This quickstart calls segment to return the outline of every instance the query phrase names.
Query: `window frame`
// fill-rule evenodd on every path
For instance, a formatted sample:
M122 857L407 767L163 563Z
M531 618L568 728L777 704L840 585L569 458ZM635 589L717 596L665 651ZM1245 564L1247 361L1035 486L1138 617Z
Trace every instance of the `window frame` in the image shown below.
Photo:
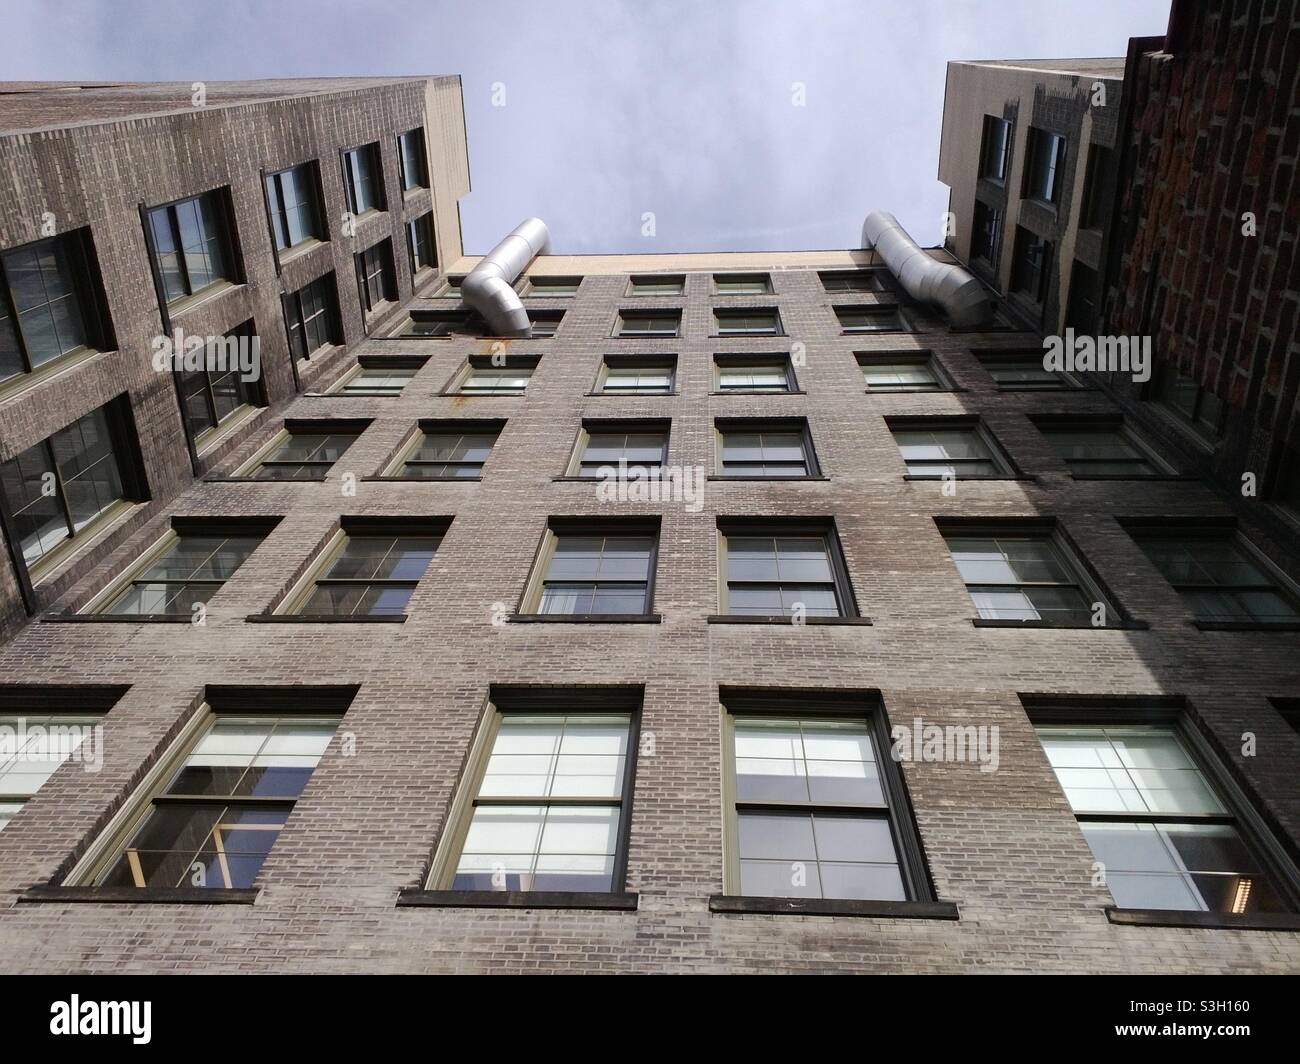
M992 474L977 474L966 477L956 475L954 480L991 480L1026 479L1025 475L1005 449L981 416L913 416L886 416L886 425L893 436L900 460L904 466L904 480L943 481L948 474L914 473L907 469L908 460L903 454L897 438L897 431L971 431L984 445L989 454L989 458L914 460L927 462L931 465L952 465L964 462L989 462L996 468Z
M987 113L983 117L979 162L978 177L1000 185L1005 185L1011 151L1014 128L1011 120ZM1002 129L1001 148L998 152L991 134L998 127ZM1000 165L990 167L995 154Z
M578 275L552 276L548 275L534 276L526 276L524 296L530 298L576 298L580 291L585 276ZM548 282L559 283L564 282L563 287L572 287L574 291L557 292L547 291Z
M826 479L817 455L809 421L803 416L776 418L741 418L720 416L714 418L714 479L744 481L802 481ZM729 474L725 471L725 452L726 436L730 433L797 435L801 443L805 472L801 474L771 476L763 475Z
M1068 137L1064 134L1030 124L1028 128L1022 197L1050 209L1058 209L1061 204L1069 157ZM1044 169L1042 176L1047 179L1048 185L1045 189L1039 184L1037 170L1041 162Z
M713 386L710 394L719 395L739 394L744 395L784 395L801 393L790 356L787 352L760 353L740 352L713 352ZM786 386L782 388L768 387L722 388L722 372L727 369L747 369L751 372L773 367L780 368L786 380Z
M582 473L581 468L586 463L585 454L593 435L660 435L662 439L658 465L650 467L653 471L648 477L629 477L626 482L631 483L639 481L662 481L667 464L671 442L671 419L610 419L584 418L579 428L570 458L565 468L564 479L569 479L599 482L605 479L594 473Z
M384 468L382 478L412 482L451 482L474 483L482 480L485 467L494 452L501 433L507 424L505 419L483 418L479 419L423 418L417 422L415 430ZM478 475L471 477L443 476L425 476L415 477L406 475L406 466L413 463L411 458L429 437L467 436L493 436L493 442L488 454L481 463L458 460L447 460L440 462L422 462L417 464L468 466L478 466Z
M863 378L864 391L868 394L915 393L928 394L959 391L941 363L936 352L930 349L896 351L872 350L855 351L853 354ZM926 367L934 381L934 387L920 385L902 384L872 386L866 377L866 370L872 363L880 365L921 365Z
M896 296L897 290L887 269L879 266L868 266L842 269L827 269L816 271L824 293L831 295L837 295L843 293L874 293L883 295ZM860 278L868 283L864 285L840 285L832 283L838 281L851 281Z
M719 516L716 520L716 543L719 619L734 620L750 623L791 623L792 615L737 613L730 610L730 582L728 578L729 540L733 538L821 538L832 575L831 583L838 611L835 615L805 613L805 623L822 623L867 622L861 612L834 518L755 517ZM738 584L781 587L782 581L737 581Z
M1048 300L1053 274L1053 265L1056 253L1056 243L1050 239L1042 237L1021 225L1017 225L1013 249L1009 290L1039 307L1045 306ZM1032 258L1032 249L1035 245L1041 249L1041 262L1035 263ZM1023 282L1032 279L1033 283L1028 285Z
M231 477L270 483L320 483L327 479L329 473L346 452L353 447L372 422L367 419L324 419L286 418L277 432L246 461L237 466ZM309 459L298 461L268 458L296 435L352 436L352 440L336 460L327 463ZM278 479L256 475L269 462L275 465L309 466L326 465L319 477Z
M1152 404L1203 446L1213 449L1219 446L1224 439L1231 410L1230 404L1211 389L1180 370L1178 366L1162 358L1157 363L1153 379L1144 390L1143 398L1150 400ZM1191 383L1195 390L1192 413L1188 413L1173 402L1168 392L1180 378ZM1221 405L1220 412L1213 425L1198 419L1207 395Z
M994 368L1009 367L1013 369L1021 365L1043 369L1044 354L1042 348L1016 349L983 348L971 350L980 367L992 381L999 392L1065 392L1082 390L1085 386L1076 376L1065 370L1045 371L1052 373L1052 380L1060 383L1048 383L1000 380L994 373Z
M390 356L361 354L357 356L355 364L349 367L340 378L322 394L332 396L350 396L372 398L397 398L418 374L428 361L428 356ZM401 389L394 393L384 392L349 392L345 389L368 370L383 371L412 369L411 375Z
M388 207L381 147L379 141L370 141L340 150L345 209L357 220L368 217L372 214L385 212ZM362 152L373 169L371 176L376 204L359 211L356 193L355 178L350 160Z
M660 619L654 610L658 561L660 548L661 521L658 517L614 517L608 518L548 517L534 560L533 566L511 621L527 620L557 623L634 623ZM638 538L649 538L651 542L647 566L647 576L643 612L635 614L545 613L540 612L548 572L560 538L567 535ZM641 581L608 581L637 584Z
M145 240L151 269L162 308L169 315L180 312L232 286L242 284L245 278L240 250L240 243L234 215L231 189L228 184L152 206L142 205ZM194 290L183 251L177 209L183 205L210 199L217 232L216 237L227 272L200 289ZM163 271L153 227L154 215L166 211L166 222L174 245L185 293L168 299Z
M541 361L541 355L517 355L509 354L504 356L504 362L500 362L500 355L470 355L455 372L441 394L471 396L478 398L521 398L525 396ZM465 391L465 384L481 371L513 371L517 376L526 369L528 379L522 389L512 389L508 391Z
M617 311L611 338L635 339L639 340L656 339L676 339L681 337L683 313L681 307L667 308L650 307L645 309L633 308L621 308ZM661 329L630 331L625 331L626 321L629 317L671 322L671 329Z
M780 310L776 305L764 306L729 306L712 306L713 329L710 338L721 338L782 337L787 335ZM772 330L762 329L729 330L725 322L756 315L772 316Z
M612 396L627 395L644 396L677 394L677 356L673 354L625 354L611 353L603 355L599 364L596 379L590 394ZM667 371L668 383L666 388L608 389L607 383L611 376L611 370L629 369L651 371Z
M742 271L742 272L711 273L711 285L713 294L720 296L753 296L770 295L775 293L771 273L767 271ZM757 285L754 290L746 290L744 286L752 286Z
M429 188L430 184L425 131L422 125L396 135L399 183L403 193ZM407 170L405 147L409 138L414 138L413 142L418 146L419 180L412 180L412 176Z
M319 243L328 242L328 237L318 159L311 159L263 174L263 197L270 225L273 253L278 264ZM312 231L302 241L280 244L282 235L286 241L289 235L288 213L284 204L283 175L302 170L308 191L311 213Z
M332 269L293 291L284 293L282 298L288 344L291 357L294 361L309 361L316 353L339 345L343 334L335 273ZM323 309L309 318L305 312L303 301L304 292L317 287L323 294ZM325 320L325 339L314 348L308 348L308 324L323 316ZM298 354L294 339L295 335L302 337L303 354Z
M916 331L915 325L899 301L865 304L835 305L831 308L842 336L874 335L884 333L912 333ZM876 317L883 318L895 316L898 323L897 327L877 328L853 327L845 323L845 314L860 314L872 318Z
M625 297L672 298L680 298L685 295L686 275L682 274L635 274L629 275L625 293ZM637 291L638 287L643 285L673 286L675 290L658 292Z
M385 236L366 248L354 253L353 258L362 315L364 320L383 312L400 297L391 237ZM372 300L371 281L377 277L380 290L378 300ZM368 259L372 256L376 257L378 269L372 272Z
M1067 416L1042 415L1031 417L1031 421L1076 480L1156 480L1181 476L1172 464L1161 456L1151 444L1138 434L1123 415L1088 418ZM1052 435L1072 432L1089 434L1096 433L1114 433L1141 457L1132 460L1085 457L1081 459L1070 459L1061 454ZM1117 461L1145 461L1153 470L1149 473L1085 473L1076 468L1076 463L1097 464Z
M413 281L424 278L429 272L436 272L439 267L433 220L433 212L430 210L407 222L405 226L408 260ZM417 251L419 243L417 236L420 229L425 231L427 242L432 258L422 264Z

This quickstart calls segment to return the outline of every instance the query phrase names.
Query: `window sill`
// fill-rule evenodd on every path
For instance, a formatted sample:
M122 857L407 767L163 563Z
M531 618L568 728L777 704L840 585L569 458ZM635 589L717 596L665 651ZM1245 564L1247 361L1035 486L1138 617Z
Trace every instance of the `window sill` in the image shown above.
M229 440L234 434L260 411L266 408L245 403L217 425L201 432L194 439L195 454L201 458Z
M959 910L955 903L935 901L840 900L712 895L709 899L709 911L714 913L737 914L836 916L920 919L960 920Z
M257 888L234 889L229 888L149 888L45 885L31 887L18 897L19 902L105 903L110 904L253 904L261 890Z
M245 286L226 280L222 280L202 290L169 303L166 308L169 316L174 317L184 314L208 302L236 289Z
M194 616L190 614L118 614L96 613L67 613L47 615L41 618L42 623L141 623L146 624L169 623L181 623L190 624L194 623Z
M68 371L80 366L99 355L117 353L89 347L82 347L63 354L44 363L30 372L24 371L4 379L0 384L0 403L7 402L26 393L31 389Z
M871 626L873 622L869 617L859 616L807 616L796 624L794 617L783 615L723 614L715 614L706 616L706 624L757 624L790 625L794 626L813 625Z
M662 623L662 614L547 614L516 613L509 616L510 622L515 623L599 624L655 624Z
M987 481L1030 482L1036 481L1037 477L1030 475L977 475L948 477L944 475L922 474L904 474L903 481L926 481L941 482L949 480L956 482Z
M264 613L245 616L244 621L251 623L334 623L338 624L349 623L404 623L409 617L405 614L342 615L324 614L273 614Z
M1148 474L1144 475L1114 474L1088 474L1072 473L1070 478L1076 481L1126 481L1149 482L1190 482L1197 481L1201 478L1184 474Z
M797 482L801 481L824 482L830 479L827 475L787 476L743 476L719 474L706 476L707 481L718 481L725 482L729 481L750 482Z
M371 393L349 392L307 392L302 396L306 398L325 398L336 399L341 398L364 399L382 399L397 398L401 393Z
M1025 628L1112 631L1126 631L1149 630L1150 626L1147 622L1129 619L1119 624L1097 625L1038 620L1026 620L983 618L972 618L972 624L976 627L999 628Z
M1265 913L1243 914L1194 911L1149 909L1131 909L1109 906L1105 910L1108 920L1113 924L1147 927L1165 927L1246 930L1300 931L1300 914L1288 913Z
M245 475L233 475L229 476L215 475L203 477L203 483L249 483L270 484L323 483L326 478L324 474L318 477L283 479L260 477Z
M1272 623L1262 622L1240 622L1193 620L1190 624L1202 631L1249 632L1293 632L1300 631L1300 621Z
M361 482L400 483L419 483L432 482L439 483L444 482L457 483L478 483L482 481L482 477L429 476L425 477L408 477L392 475L361 476Z
M279 262L282 267L291 263L304 256L314 249L327 243L314 235L287 249L278 249Z
M638 398L668 396L676 396L681 394L678 390L668 391L634 391L630 390L624 391L590 391L582 394L586 397L623 397Z
M655 340L680 339L680 333L638 333L636 334L614 334L610 337L614 339L631 340Z
M718 333L708 334L709 339L725 340L748 339L780 339L787 338L787 333L766 331L760 332Z
M802 389L788 390L784 389L776 390L754 389L750 390L742 389L733 389L729 390L716 390L709 392L710 396L738 395L747 396L772 395L776 396L797 395L807 395L806 391Z
M440 397L480 399L521 399L525 397L527 391L488 393L468 392L454 390L437 393Z
M639 897L636 893L470 891L407 889L400 892L397 901L398 907L475 908L566 909L616 911L636 911Z
M892 395L905 394L923 394L928 395L966 393L969 389L958 387L939 387L917 388L890 386L877 386L864 389L865 394L888 394Z
M36 561L28 564L29 578L34 586L39 586L70 561L73 555L89 544L96 542L110 530L124 520L141 504L128 499L119 499L93 518L74 535L61 542Z

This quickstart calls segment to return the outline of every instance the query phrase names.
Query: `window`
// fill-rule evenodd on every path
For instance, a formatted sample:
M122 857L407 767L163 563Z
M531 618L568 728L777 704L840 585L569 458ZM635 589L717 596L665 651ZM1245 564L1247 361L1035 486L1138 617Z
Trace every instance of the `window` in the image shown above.
M332 390L332 394L375 396L394 396L399 395L424 363L414 364L397 361L367 359L362 361Z
M378 143L372 143L346 151L342 154L347 206L353 215L359 216L373 210L385 210L380 152Z
M559 325L563 317L563 311L530 310L529 314L530 324L530 337L534 339L551 338L555 336Z
M467 310L441 311L413 310L390 335L395 336L434 338L463 337L482 337L486 332L486 323L476 314Z
M870 392L917 392L950 390L946 381L940 378L933 355L927 352L892 353L858 352L856 357L862 371L866 388Z
M1244 914L1288 911L1288 906L1235 813L1193 755L1181 727L1116 723L1104 725L1037 725L1037 735L1097 862L1104 869L1105 883L1117 907Z
M402 191L429 186L426 161L425 140L423 126L417 128L398 136L398 157Z
M283 298L290 348L294 358L306 359L326 346L338 343L341 334L334 274L330 272Z
M642 338L661 337L676 337L680 335L681 310L647 311L624 310L619 313L614 335L622 337L638 337Z
M1005 182L1011 138L1011 122L993 115L985 114L983 121L983 127L980 157L980 176L999 183Z
M592 618L612 616L643 616L651 614L658 531L658 523L624 521L603 523L552 519L537 569L542 578L528 600L537 614L555 616L565 615Z
M971 255L973 259L980 260L991 266L996 263L1000 242L1003 220L1003 210L976 200L973 213L973 224L971 242Z
M300 616L323 617L401 616L441 542L442 532L424 531L420 534L404 529L381 530L370 522L345 520L342 531L336 535L303 587L288 599L287 613Z
M70 712L48 712L34 708L17 713L0 712L0 733L13 737L0 744L0 832L65 761L81 761L86 771L91 771L92 760L79 754L80 746L95 734L94 729L101 727L99 715ZM98 753L102 753L101 739L91 743Z
M1032 126L1029 132L1023 196L1052 204L1060 203L1062 182L1065 172L1066 142L1064 137Z
M860 269L833 271L820 271L819 275L824 291L829 293L848 292L860 292L889 293L893 291L893 285L887 272L876 268L864 268Z
M269 175L265 179L267 198L272 230L277 250L282 251L294 248L311 240L324 240L325 231L321 223L319 205L319 177L315 163L307 163Z
M1109 477L1134 478L1165 475L1169 468L1123 424L1065 423L1040 423L1038 427L1050 444L1076 477Z
M976 423L937 422L927 425L894 420L890 425L909 477L928 478L945 478L1000 477L1012 475L1010 464Z
M1066 373L1045 368L1043 354L1039 350L1032 353L994 353L976 352L977 359L1002 391L1031 391L1069 390L1079 387L1075 378Z
M253 355L257 349L251 321L247 322L223 336L221 348L209 343L206 353L206 368L180 369L179 376L183 414L191 437L197 446L205 445L217 428L248 407L263 405L260 366Z
M35 371L64 356L90 349L111 346L113 342L108 334L89 231L83 229L0 253L0 280L4 281L0 298L0 384L19 375Z
M1227 404L1212 391L1167 363L1161 363L1156 371L1155 401L1209 441L1223 436L1228 410Z
M403 454L393 475L410 479L457 479L476 480L481 478L484 465L492 451L504 422L487 420L463 422L424 421L420 425L420 430L413 444Z
M460 378L452 393L475 395L523 395L539 360L539 356L506 356L505 366L494 363L493 356L471 356L461 373Z
M1011 290L1022 294L1036 303L1045 303L1048 293L1048 282L1054 246L1048 241L1017 225L1012 267Z
M340 720L337 715L322 716L210 713L199 736L191 742L160 785L139 803L141 807L119 836L125 841L113 847L101 869L92 875L95 885L107 887L220 889L252 887L263 864L330 742Z
M675 380L676 356L629 356L607 355L603 360L595 391L604 394L667 394L673 391Z
M639 696L621 695L603 699L588 692L574 698L548 693L505 698L494 692L493 710L476 747L482 751L462 785L438 881L453 890L583 892L617 893L624 890L628 834L638 726Z
M979 523L966 527L945 529L944 534L949 550L981 619L1020 622L1047 622L1062 626L1093 627L1094 607L1100 603L1102 610L1095 615L1103 622L1096 627L1109 626L1118 616L1096 585L1086 577L1071 547L1053 530L1009 526L997 527Z
M806 419L799 418L764 421L753 419L717 421L718 443L718 467L720 476L742 478L805 478L819 475Z
M771 617L857 617L858 613L835 531L829 523L769 522L719 520L724 576L721 607L723 616L745 615Z
M407 224L407 236L409 257L413 276L425 270L435 270L437 266L437 255L432 222L432 212L429 212Z
M721 354L715 354L715 385L718 392L756 393L791 392L797 390L787 355L764 356Z
M897 765L889 756L890 742L880 709L805 691L779 698L743 697L724 691L726 709L724 770L726 861L725 887L729 893L752 897L859 900L927 900L932 897L915 829L910 819Z
M393 262L391 240L385 238L368 249L354 256L362 307L366 315L374 312L386 302L397 299L396 281Z
M267 450L247 467L243 475L260 480L299 481L322 481L332 466L357 439L367 423L352 422L287 421L285 431L278 436Z
M775 308L715 308L713 312L715 321L716 336L784 335L779 314Z
M115 423L118 415L111 406L99 408L0 465L0 483L15 542L27 566L37 565L63 544L116 510L128 496L123 475L126 454L120 442L123 436Z
M528 281L528 287L527 294L535 297L572 297L577 295L582 279L581 277L531 277Z
M196 523L185 522L174 527L156 543L118 580L86 607L83 613L128 616L195 615L196 607L203 607L237 571L270 531L267 523L232 522L223 526L213 523L206 528Z
M233 230L227 203L228 191L207 193L148 211L148 233L154 265L168 306L223 282L235 280L231 234Z
M584 423L569 470L569 475L598 479L658 479L667 456L669 429L665 422L638 422L618 423L591 421Z
M630 277L628 294L635 296L659 295L678 296L684 294L685 279L684 275L642 275Z
M1096 229L1102 226L1107 210L1105 199L1108 173L1110 169L1111 150L1093 142L1089 148L1079 229Z
M911 331L910 326L898 306L888 305L863 305L847 307L835 307L834 311L844 334L868 333L890 331Z
M1151 561L1179 594L1198 622L1258 625L1300 623L1300 613L1295 594L1281 575L1270 573L1271 566L1231 530L1189 531L1165 531L1135 527L1131 530L1135 539Z
M1097 303L1100 290L1100 281L1097 272L1076 258L1072 265L1065 321L1067 327L1074 328L1078 334L1090 335L1095 332L1097 324Z
M714 291L718 294L743 295L768 294L773 291L770 275L765 273L756 273L752 274L713 274Z
M464 279L464 275L451 275L443 278L439 288L433 293L433 298L460 298L460 286Z

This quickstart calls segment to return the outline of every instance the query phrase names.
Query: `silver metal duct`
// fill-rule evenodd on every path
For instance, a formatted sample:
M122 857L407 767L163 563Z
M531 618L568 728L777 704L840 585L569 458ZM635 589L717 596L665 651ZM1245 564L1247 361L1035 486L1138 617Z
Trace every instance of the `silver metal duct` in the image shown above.
M491 250L462 281L460 291L463 301L487 321L490 336L527 337L531 334L530 319L512 285L537 255L545 254L549 247L549 232L543 220L533 217L524 221Z
M941 307L953 326L970 327L991 321L993 311L985 287L966 270L958 266L937 261L918 246L890 212L873 211L865 219L862 230L862 247L877 249L889 269L907 294L915 299Z

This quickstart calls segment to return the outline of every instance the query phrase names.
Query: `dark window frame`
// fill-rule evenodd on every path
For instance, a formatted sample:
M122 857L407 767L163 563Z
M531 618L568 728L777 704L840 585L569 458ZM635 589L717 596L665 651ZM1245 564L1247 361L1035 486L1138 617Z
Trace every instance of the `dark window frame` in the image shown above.
M402 447L396 460L392 464L393 472L387 479L397 479L416 482L442 481L461 482L474 482L482 480L484 470L507 423L506 419L491 419L422 418L417 423L415 436L408 445ZM472 461L449 459L436 461L412 459L426 439L455 437L462 438L467 435L492 436L493 440L487 456L481 461ZM453 476L411 476L407 471L410 465L473 467L477 469L477 475L471 477Z
M1011 120L985 113L983 119L978 177L1002 185L1006 180L1014 130ZM994 131L1001 131L1000 147Z
M765 306L714 306L711 310L713 325L712 338L782 337L787 335L779 307L772 305ZM756 315L771 316L773 329L760 331L749 329L741 331L727 329L725 322Z
M247 464L246 479L277 483L322 482L333 467L373 423L368 419L285 418L280 431ZM285 459L272 457L295 436L316 436L314 435L351 437L351 441L340 453L338 458L328 461L310 458L302 459ZM320 467L319 476L280 478L259 475L267 467Z
M713 370L714 386L711 394L743 394L747 395L768 394L792 394L800 391L792 360L788 352L713 352ZM786 386L781 388L762 386L758 387L726 388L722 386L721 376L724 369L738 369L748 367L753 370L775 366L781 369L786 379Z
M831 582L838 612L834 615L807 614L807 620L816 623L827 620L863 619L839 534L835 518L718 516L715 523L719 540L719 598L728 604L719 617L730 618L764 618L777 622L789 621L789 615L737 613L730 610L730 590L733 582L727 578L731 538L820 538L824 544L832 578ZM736 585L783 586L783 581L734 581Z
M433 220L433 212L430 210L406 223L405 227L409 266L413 280L427 271L436 271L439 267ZM431 256L427 261L422 261L417 250L420 245L422 228Z
M318 160L311 159L300 163L265 174L263 181L263 194L271 232L273 251L278 264L283 258L311 245L311 241L326 242L329 238L323 195L323 191ZM296 243L288 243L288 229L287 212L284 206L282 175L298 171L305 172L312 217L312 232L303 240Z
M607 353L602 358L598 368L597 377L592 389L592 395L666 395L677 394L677 368L678 360L676 354L630 353ZM668 386L662 389L609 389L608 382L611 369L667 370Z
M588 623L635 622L657 617L654 608L662 524L660 517L552 517L548 518L536 552L530 576L521 595L513 620L536 620L556 622ZM565 536L598 536L606 537L649 538L651 542L648 558L642 613L636 614L549 613L527 612L525 606L539 610L546 589L547 575L555 553L552 545ZM597 581L597 583L624 583L641 585L642 581Z
M159 298L166 313L165 324L170 325L170 312L187 305L201 296L221 290L222 284L239 285L246 281L233 203L231 186L224 185L159 204L142 206L142 218L146 235L146 246ZM177 209L184 204L206 200L210 200L217 230L216 236L227 273L196 291L193 287L182 246ZM185 290L184 294L168 298L153 227L154 215L165 212Z
M400 187L404 193L415 190L430 188L430 183L425 133L424 126L418 126L397 135L397 153ZM405 147L411 137L418 147L417 162L420 171L414 180L408 171Z
M965 462L990 462L996 468L992 474L976 474L970 477L957 476L956 480L971 479L993 480L1024 479L1024 473L1002 445L983 417L976 415L904 415L886 417L886 425L894 436L897 448L896 430L911 431L972 431L989 452L989 458L975 458L912 460L917 462L926 461L934 465L955 465ZM907 480L943 480L945 475L904 472ZM899 448L899 457L906 469L907 461Z
M849 304L833 305L832 310L842 335L873 335L881 333L911 333L916 331L915 326L904 312L902 304L897 302L866 304ZM856 327L846 323L844 316L862 314L869 319L878 317L883 319L892 316L897 319L898 325L887 328L874 328Z
M876 350L854 351L854 357L863 376L864 390L868 393L936 393L957 391L958 389L933 349L907 350L895 351ZM882 385L873 386L866 378L865 371L872 363L882 365L924 365L934 379L934 386L906 384Z
M768 481L825 479L816 451L808 418L803 415L777 418L759 418L715 417L714 430L717 435L716 462L716 478L729 480L747 480L754 479ZM726 437L729 433L745 433L795 435L799 437L803 455L804 472L785 476L748 476L742 473L727 473L725 458Z
M387 191L385 186L382 150L378 141L371 141L340 150L340 159L346 208L354 219L366 217L372 212L382 213L387 210ZM375 205L359 211L354 172L351 161L354 157L360 159L363 152L372 171L371 178L375 196Z
M384 309L386 304L397 302L398 296L398 286L391 237L384 237L365 249L354 253L353 257L362 314L364 319ZM372 283L376 278L379 298L375 300Z
M669 339L680 338L682 334L683 314L681 307L669 308L650 307L645 309L635 308L621 308L617 311L611 335L612 338L635 339L641 340L658 338ZM672 329L664 328L626 331L626 322L628 318L644 318L650 321L669 322Z
M1061 133L1031 125L1028 131L1022 197L1050 208L1058 208L1061 203L1069 153L1067 137ZM1046 179L1046 188L1040 179Z
M583 418L567 469L565 479L602 480L595 472L583 473L583 466L593 464L585 459L585 455L594 435L606 436L661 435L659 462L645 465L650 472L647 477L629 477L628 480L660 480L668 459L671 442L671 420L664 418ZM629 469L637 468L629 464Z
M342 341L343 332L335 272L331 270L304 285L295 291L283 293L282 300L288 345L292 360L308 361L317 352L328 346L338 346ZM308 317L303 304L304 294L314 289L324 294L323 308ZM324 318L325 339L314 347L308 347L309 324L320 317ZM296 338L301 337L301 353Z

